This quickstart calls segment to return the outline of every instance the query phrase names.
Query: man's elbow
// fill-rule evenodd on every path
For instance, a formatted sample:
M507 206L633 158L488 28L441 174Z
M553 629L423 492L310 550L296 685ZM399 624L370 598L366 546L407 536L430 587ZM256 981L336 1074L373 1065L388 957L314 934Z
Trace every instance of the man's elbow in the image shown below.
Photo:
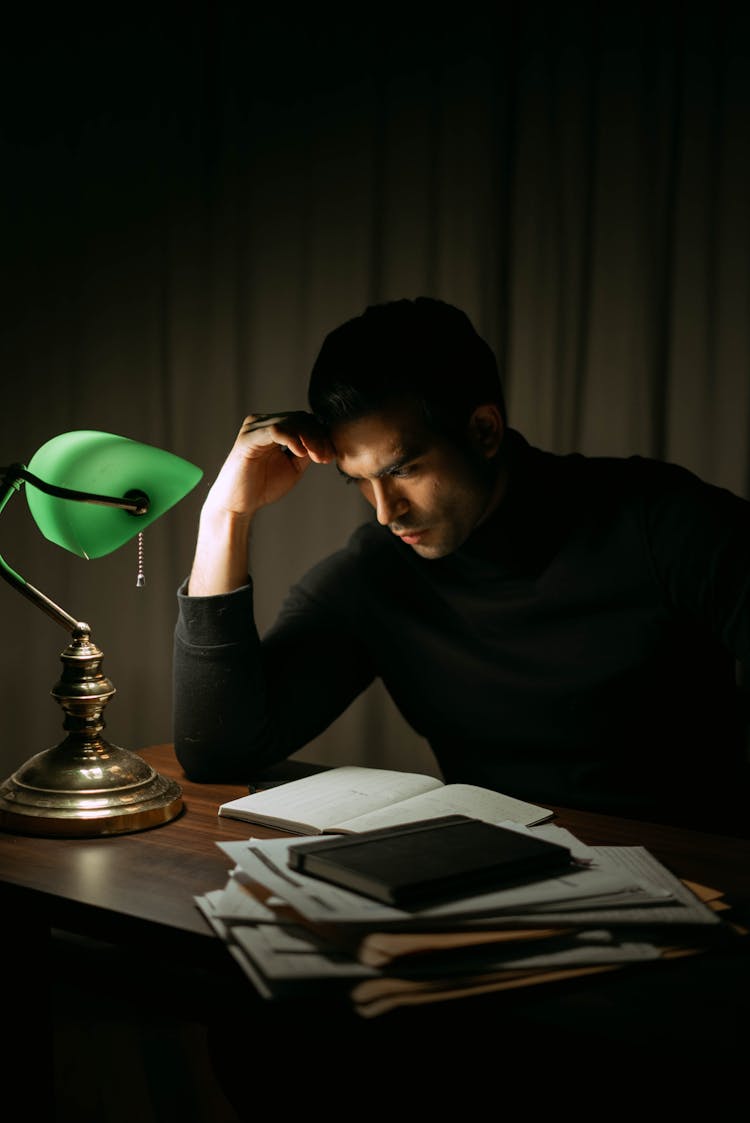
M239 749L235 742L224 745L214 735L209 740L199 737L175 734L174 743L175 756L182 769L186 780L199 784L210 783L238 784L246 785L252 769L248 762L246 749Z
M217 771L211 754L206 752L200 741L183 738L175 737L174 748L175 756L183 771L185 778L189 781L197 783L208 783L217 781Z

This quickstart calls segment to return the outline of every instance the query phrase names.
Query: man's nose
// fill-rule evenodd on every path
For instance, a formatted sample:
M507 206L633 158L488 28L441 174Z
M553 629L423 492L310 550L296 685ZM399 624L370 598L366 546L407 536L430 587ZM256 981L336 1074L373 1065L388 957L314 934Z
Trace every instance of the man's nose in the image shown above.
M389 525L408 510L408 501L399 491L395 481L389 479L373 480L373 496L375 503L377 521L382 525Z

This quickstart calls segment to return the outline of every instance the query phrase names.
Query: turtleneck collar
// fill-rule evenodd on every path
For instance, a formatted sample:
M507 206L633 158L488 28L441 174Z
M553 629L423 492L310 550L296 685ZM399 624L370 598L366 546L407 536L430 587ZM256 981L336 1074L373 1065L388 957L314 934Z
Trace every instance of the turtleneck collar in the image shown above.
M483 573L497 575L499 571L508 576L533 576L542 569L558 546L565 531L560 458L532 447L518 431L508 429L501 447L507 473L507 484L502 499L486 520L477 527L459 550L445 558L426 563L441 566L447 570L469 571L480 577Z

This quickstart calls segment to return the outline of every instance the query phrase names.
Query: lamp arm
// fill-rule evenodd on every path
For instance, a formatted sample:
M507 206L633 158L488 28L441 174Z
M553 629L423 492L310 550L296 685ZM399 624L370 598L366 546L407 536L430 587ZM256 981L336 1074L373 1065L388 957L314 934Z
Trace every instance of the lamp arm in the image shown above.
M90 633L89 625L77 620L39 590L29 583L6 563L0 555L0 576L14 588L69 632L73 633L77 632ZM11 470L7 470L3 482L3 491L0 495L0 514L12 495L20 489L21 482L18 476L13 474L17 465Z
M4 483L10 483L17 490L17 485L22 481L28 482L41 491L54 497L102 505L122 509L136 515L147 514L150 505L148 496L144 492L135 491L124 497L112 497L70 489L47 483L33 474L22 464L14 464L1 470Z
M0 555L0 576L54 620L69 632L90 632L88 626L77 620L39 590L29 583L9 566Z

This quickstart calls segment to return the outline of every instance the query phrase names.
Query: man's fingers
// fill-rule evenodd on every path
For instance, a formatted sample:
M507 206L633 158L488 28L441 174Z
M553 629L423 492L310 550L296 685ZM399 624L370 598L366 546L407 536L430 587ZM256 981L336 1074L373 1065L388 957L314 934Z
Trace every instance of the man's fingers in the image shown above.
M252 434L261 434L256 439L262 444L274 443L283 447L296 457L303 458L308 457L317 463L326 463L334 457L334 450L325 432L312 415L301 411L283 413L251 414L246 417L240 430L240 438L251 437Z
M272 426L286 421L290 415L286 413L250 415L245 420L240 431L241 435Z
M301 434L299 438L304 448L306 454L316 463L328 463L333 459L335 454L332 444L325 434L321 430L319 434Z

